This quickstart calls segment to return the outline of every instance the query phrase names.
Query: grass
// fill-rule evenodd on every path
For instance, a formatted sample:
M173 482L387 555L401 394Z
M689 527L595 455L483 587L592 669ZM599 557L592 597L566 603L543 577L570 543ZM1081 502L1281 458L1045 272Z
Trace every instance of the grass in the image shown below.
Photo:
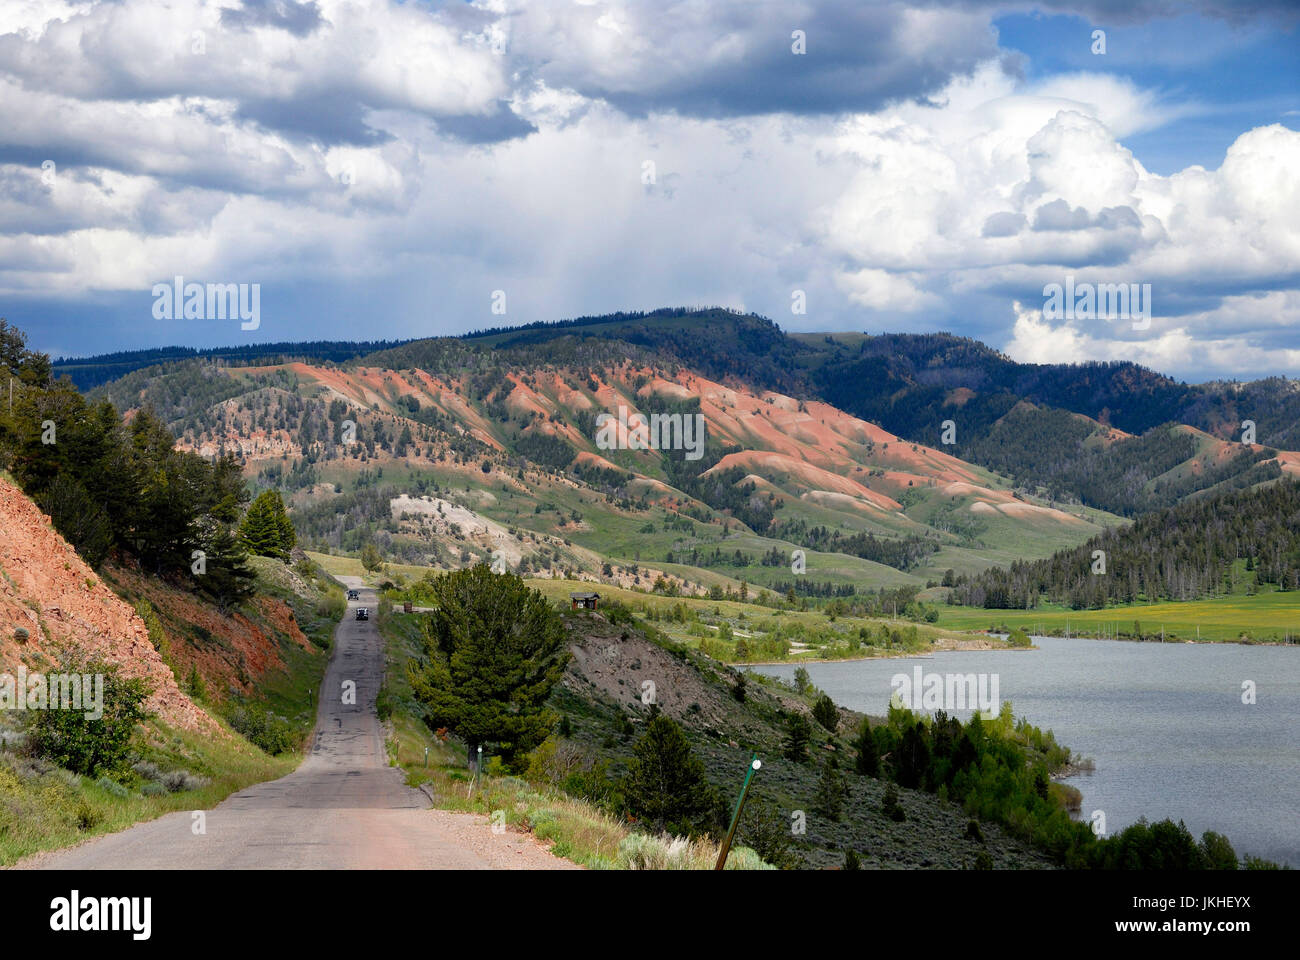
M1023 627L1033 633L1064 636L1067 620L1071 636L1098 636L1113 633L1117 627L1121 636L1134 632L1134 621L1139 622L1144 635L1159 637L1162 628L1168 641L1282 642L1287 636L1293 643L1300 634L1300 592L1268 592L1250 596L1240 595L1196 601L1147 603L1111 607L1101 610L1075 610L1046 605L1034 610L1022 611L940 606L939 626L960 630L987 629L993 626Z
M114 832L173 811L207 809L246 786L285 775L298 766L299 755L268 756L225 727L226 736L177 730L155 721L150 723L139 757L165 770L182 769L207 780L206 786L174 793L144 794L145 779L131 773L97 780L28 759L16 752L0 751L0 866L7 866L30 854L72 845L88 837Z

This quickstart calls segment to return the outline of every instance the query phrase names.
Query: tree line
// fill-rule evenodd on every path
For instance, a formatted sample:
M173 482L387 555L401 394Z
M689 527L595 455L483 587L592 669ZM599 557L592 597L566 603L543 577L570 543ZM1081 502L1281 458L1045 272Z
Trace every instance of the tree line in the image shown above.
M9 470L22 490L49 514L56 529L91 566L99 566L114 552L157 575L189 579L197 591L226 609L251 594L253 575L247 564L248 546L241 523L249 495L238 463L232 457L208 458L175 449L175 437L150 409L139 410L126 422L108 400L87 401L67 379L55 380L48 356L27 348L25 334L0 319L0 364L5 376L5 396L0 408L0 467ZM269 543L278 555L292 546L292 532L277 494L277 501L262 504L254 521L260 531L256 550ZM272 538L266 523L276 529Z
M1282 590L1300 589L1300 482L1282 480L1262 487L1195 499L1180 505L1142 515L1130 526L1109 529L1084 544L1038 561L1017 561L1007 569L990 568L978 574L955 577L949 603L990 608L1029 609L1044 599L1078 609L1097 609L1107 605L1160 600L1191 600L1230 593L1233 589L1233 564L1244 559L1257 584L1272 584Z

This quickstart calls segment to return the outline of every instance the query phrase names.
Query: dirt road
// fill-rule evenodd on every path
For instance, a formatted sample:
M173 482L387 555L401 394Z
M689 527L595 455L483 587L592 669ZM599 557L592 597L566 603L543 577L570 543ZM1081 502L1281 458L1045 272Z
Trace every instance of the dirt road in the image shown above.
M64 869L292 869L296 868L465 869L576 869L574 864L553 856L534 838L516 833L492 834L486 817L430 809L426 795L405 785L398 771L386 764L382 730L374 708L384 668L383 647L375 621L355 621L355 607L376 608L375 594L350 578L340 578L361 592L336 630L332 657L323 682L313 746L305 761L293 774L237 792L206 813L205 833L196 835L191 812L174 813L73 848L29 858L18 867ZM356 684L355 704L344 704L344 683Z

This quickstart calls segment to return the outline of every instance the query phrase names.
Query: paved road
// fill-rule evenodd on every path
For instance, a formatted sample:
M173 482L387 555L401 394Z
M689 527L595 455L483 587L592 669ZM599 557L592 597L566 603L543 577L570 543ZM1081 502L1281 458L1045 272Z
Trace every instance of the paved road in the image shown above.
M339 578L361 592L361 601L352 603L336 631L332 657L323 682L313 746L307 759L293 774L237 792L206 813L206 834L195 836L190 812L173 813L70 849L34 857L19 866L61 869L453 868L457 869L530 868L573 868L573 864L550 855L531 837L514 833L493 835L485 817L429 809L429 800L421 791L405 786L398 771L386 763L382 729L373 707L385 668L383 648L375 622L356 622L353 610L360 605L374 610L377 598L357 580ZM355 705L343 704L343 682L356 682Z

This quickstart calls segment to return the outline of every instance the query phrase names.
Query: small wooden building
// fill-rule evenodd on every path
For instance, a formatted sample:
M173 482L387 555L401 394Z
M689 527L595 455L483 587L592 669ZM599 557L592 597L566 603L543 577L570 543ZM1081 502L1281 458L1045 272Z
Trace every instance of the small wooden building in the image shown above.
M570 597L572 610L585 609L596 610L599 598L599 594L594 592L571 592Z

